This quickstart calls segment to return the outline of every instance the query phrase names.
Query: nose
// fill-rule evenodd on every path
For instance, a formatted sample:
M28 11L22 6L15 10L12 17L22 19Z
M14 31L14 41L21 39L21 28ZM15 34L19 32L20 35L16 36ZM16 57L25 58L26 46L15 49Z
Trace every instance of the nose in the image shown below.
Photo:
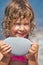
M24 31L25 30L24 25L20 25L19 29L20 31Z

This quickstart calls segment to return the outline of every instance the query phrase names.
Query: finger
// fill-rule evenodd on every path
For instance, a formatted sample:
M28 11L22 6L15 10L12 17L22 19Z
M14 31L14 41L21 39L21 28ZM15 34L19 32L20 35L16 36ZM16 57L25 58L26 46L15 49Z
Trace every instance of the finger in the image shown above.
M39 47L38 43L35 42L30 45L33 46L40 48Z
M6 44L2 41L0 41L0 46L4 45Z
M7 53L11 52L11 48L8 50L1 53L3 54L7 54Z
M6 44L2 46L1 45L1 49L3 49L7 47L10 47L10 45Z
M38 47L34 45L30 48L34 51L38 51Z
M37 52L36 49L30 48L29 51L29 53L34 54Z
M7 44L1 43L0 42L0 46L6 45Z
M2 48L2 52L6 51L11 48L10 46L6 46L3 50Z
M32 54L34 54L34 52L30 49L29 48L29 53Z

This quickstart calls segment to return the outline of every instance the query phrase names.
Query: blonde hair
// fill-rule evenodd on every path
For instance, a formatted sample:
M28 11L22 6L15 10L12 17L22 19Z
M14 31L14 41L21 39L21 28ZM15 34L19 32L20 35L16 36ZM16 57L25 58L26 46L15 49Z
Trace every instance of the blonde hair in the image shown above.
M17 21L19 17L20 19L22 15L24 19L25 18L30 19L31 26L31 30L33 30L35 26L33 22L34 16L34 15L33 11L31 7L26 0L13 0L13 1L9 3L10 4L6 7L5 12L5 14L2 24L4 32L3 33L5 37L9 37L10 33L9 30L10 32L10 24L14 23L12 22L13 18L16 22Z

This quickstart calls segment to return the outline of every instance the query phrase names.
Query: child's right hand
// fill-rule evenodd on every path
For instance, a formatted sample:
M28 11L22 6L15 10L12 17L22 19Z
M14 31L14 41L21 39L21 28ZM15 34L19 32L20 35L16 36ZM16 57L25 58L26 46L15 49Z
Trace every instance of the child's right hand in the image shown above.
M0 40L0 52L5 55L6 54L10 52L11 50L11 49L10 45L9 45L5 43L3 42L5 41Z
M2 60L3 56L3 55L0 51L0 60Z

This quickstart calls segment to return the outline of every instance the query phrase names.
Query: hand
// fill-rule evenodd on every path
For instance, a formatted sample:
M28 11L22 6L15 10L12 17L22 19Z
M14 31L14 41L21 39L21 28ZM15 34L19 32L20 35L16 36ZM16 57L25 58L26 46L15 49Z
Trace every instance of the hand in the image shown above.
M29 48L29 52L26 56L28 60L30 57L34 58L32 57L36 57L35 56L38 52L39 46L35 41L33 44L32 42L30 49Z
M10 52L11 50L11 49L10 45L9 45L5 43L3 42L5 41L0 41L0 51L2 54L6 54Z
M3 55L0 51L0 62L2 60L3 56Z
M30 54L36 54L38 52L39 46L35 41L34 43L32 43L30 48L29 51Z

